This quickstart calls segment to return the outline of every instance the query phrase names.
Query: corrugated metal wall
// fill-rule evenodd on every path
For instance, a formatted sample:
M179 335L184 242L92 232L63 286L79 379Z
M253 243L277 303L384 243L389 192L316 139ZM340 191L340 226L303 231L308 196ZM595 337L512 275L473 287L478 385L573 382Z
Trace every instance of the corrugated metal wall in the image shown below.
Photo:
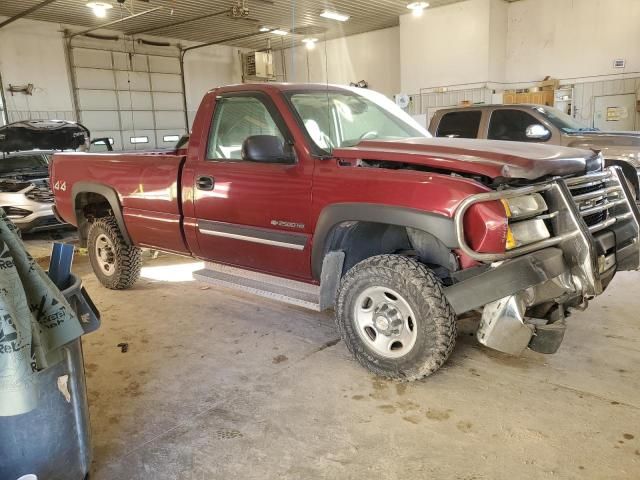
M632 78L582 83L576 83L574 89L574 96L575 114L576 118L593 127L593 116L594 100L596 97L610 95L635 94L640 101L640 77ZM636 129L640 129L640 113L636 113Z
M435 112L440 109L454 107L459 105L463 102L468 101L472 103L491 103L492 99L492 90L485 87L480 87L476 88L470 88L458 90L450 90L446 92L442 92L424 91L416 95L412 95L413 100L408 109L408 113L415 115L425 114L428 123Z

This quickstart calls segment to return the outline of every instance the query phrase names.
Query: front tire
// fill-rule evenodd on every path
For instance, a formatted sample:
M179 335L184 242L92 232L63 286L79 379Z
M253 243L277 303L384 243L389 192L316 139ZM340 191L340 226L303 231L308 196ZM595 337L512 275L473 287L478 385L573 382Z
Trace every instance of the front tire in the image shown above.
M397 255L380 255L362 261L349 270L342 280L336 304L336 322L343 340L358 362L374 373L387 378L404 381L416 380L432 374L443 365L454 348L456 335L456 317L443 292L439 281L432 271L422 264L409 258Z
M130 245L126 242L120 230L114 217L104 217L95 220L90 226L88 234L88 251L91 265L94 273L103 286L110 289L119 290L131 288L139 278L142 264L140 249Z

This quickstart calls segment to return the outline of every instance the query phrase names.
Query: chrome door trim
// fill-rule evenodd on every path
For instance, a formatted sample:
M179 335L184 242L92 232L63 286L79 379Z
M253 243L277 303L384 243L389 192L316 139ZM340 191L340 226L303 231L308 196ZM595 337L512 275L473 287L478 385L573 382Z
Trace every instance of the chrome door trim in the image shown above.
M301 251L305 249L307 242L307 235L296 233L283 232L254 227L250 227L220 222L202 220L198 222L198 231L204 235L214 236L233 239L277 247Z

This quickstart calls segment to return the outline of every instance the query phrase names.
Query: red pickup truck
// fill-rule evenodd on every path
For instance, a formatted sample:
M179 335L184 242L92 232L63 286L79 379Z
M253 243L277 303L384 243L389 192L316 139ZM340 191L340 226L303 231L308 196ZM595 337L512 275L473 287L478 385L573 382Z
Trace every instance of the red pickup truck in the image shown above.
M489 347L517 355L527 347L550 354L560 347L570 309L581 308L606 288L617 270L637 270L640 264L640 215L618 167L604 168L600 153L561 147L489 141L431 138L430 134L384 96L367 90L320 85L264 84L219 87L205 96L196 116L188 146L167 153L54 154L51 172L57 213L64 221L77 226L97 277L109 289L131 288L141 272L140 247L147 247L204 259L209 263L201 278L323 310L335 308L337 326L347 346L359 362L377 374L401 380L417 379L433 373L446 361L455 343L457 318L468 311L482 312L477 339Z

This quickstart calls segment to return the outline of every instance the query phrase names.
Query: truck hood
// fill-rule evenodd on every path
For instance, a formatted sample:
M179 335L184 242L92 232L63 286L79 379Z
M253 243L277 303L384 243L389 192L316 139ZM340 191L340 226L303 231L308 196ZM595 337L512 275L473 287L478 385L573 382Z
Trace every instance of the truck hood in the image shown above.
M485 176L494 179L518 179L532 181L551 176L567 176L583 174L600 168L599 156L594 151L527 143L500 141L440 138L413 138L398 140L370 140L364 141L353 147L334 149L334 157L345 159L377 160L418 165L437 170Z
M614 160L624 160L630 163L637 168L640 168L640 134L636 132L610 132L597 131L593 132L581 132L574 134L568 134L566 142L567 146L578 148L588 148L601 151L605 159Z
M65 150L70 149L74 150L88 145L90 133L88 129L79 123L61 120L27 120L13 123L0 127L0 152L6 153L38 149L43 150Z
M640 133L634 132L616 132L594 131L592 132L581 132L573 134L566 134L570 139L569 146L592 146L613 147L617 146L622 147L635 147L640 149Z

